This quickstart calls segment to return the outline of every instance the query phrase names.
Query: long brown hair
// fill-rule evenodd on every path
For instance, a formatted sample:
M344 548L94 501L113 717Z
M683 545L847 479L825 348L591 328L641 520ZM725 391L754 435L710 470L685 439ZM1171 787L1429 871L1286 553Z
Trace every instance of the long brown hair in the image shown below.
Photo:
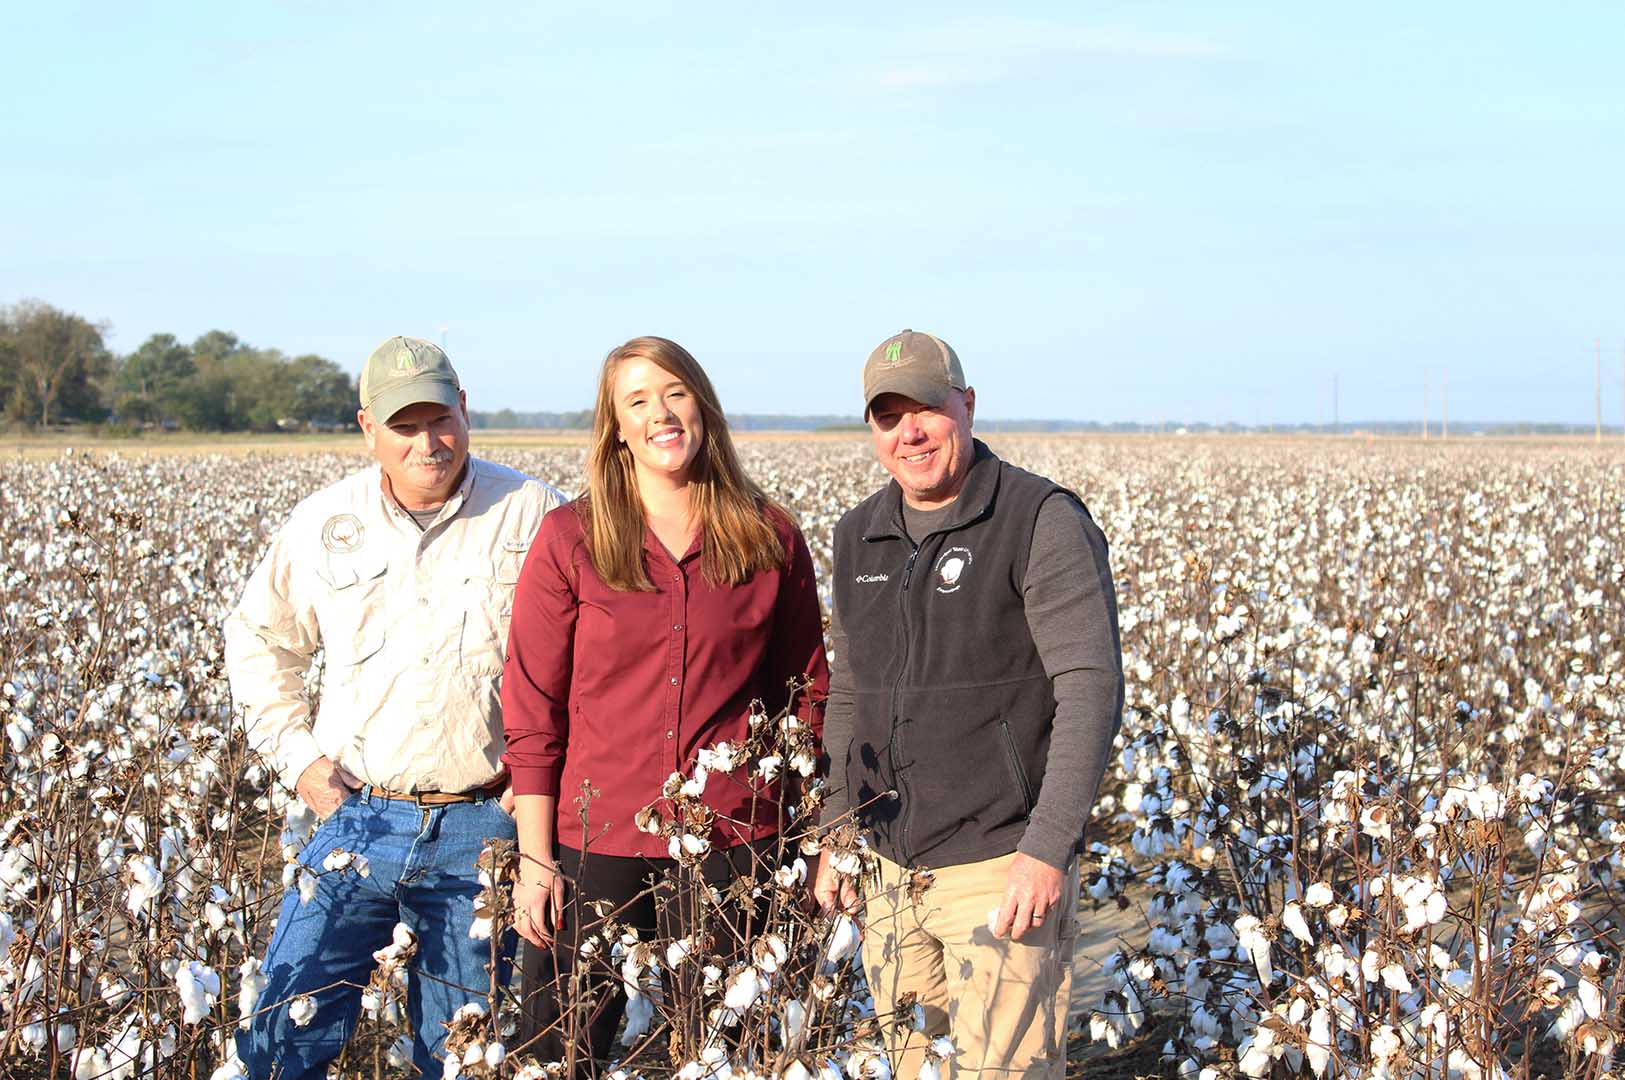
M702 368L687 350L669 339L643 335L608 352L600 374L587 467L588 495L577 504L588 554L600 579L618 591L654 591L644 565L645 511L636 482L632 451L619 437L612 387L619 364L630 359L646 359L682 381L694 396L704 426L701 445L690 468L690 506L702 533L701 566L705 578L713 584L738 585L757 571L782 567L787 554L769 516L771 511L788 516L741 469L716 392Z

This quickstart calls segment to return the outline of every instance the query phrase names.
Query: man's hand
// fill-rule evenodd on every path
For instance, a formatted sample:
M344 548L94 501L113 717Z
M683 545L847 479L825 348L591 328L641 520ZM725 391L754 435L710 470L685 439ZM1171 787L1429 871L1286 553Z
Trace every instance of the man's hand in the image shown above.
M565 901L565 885L556 863L523 858L519 878L514 887L515 929L527 941L541 947L549 946L562 923Z
M515 815L515 798L511 778L499 796L499 808L511 817Z
M814 877L813 896L822 911L829 913L838 910L849 914L854 913L858 905L857 891L852 878L840 874L833 868L830 852L824 849L819 855Z
M1063 875L1061 871L1039 860L1018 852L1015 856L1007 873L1005 894L992 928L995 937L1020 941L1025 934L1040 927L1053 911L1061 894Z
M349 771L326 756L321 756L303 771L295 785L298 794L317 816L319 821L328 818L348 796L361 787L361 781Z

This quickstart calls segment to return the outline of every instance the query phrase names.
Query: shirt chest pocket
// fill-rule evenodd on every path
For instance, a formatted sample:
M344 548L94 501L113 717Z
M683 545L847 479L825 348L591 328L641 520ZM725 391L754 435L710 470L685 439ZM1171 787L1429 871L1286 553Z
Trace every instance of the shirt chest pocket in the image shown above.
M384 645L387 620L385 583L388 564L383 558L366 558L360 552L331 558L317 566L316 573L325 586L318 614L328 671L347 682L353 668L378 653Z
M460 649L462 670L468 674L500 675L504 664L515 591L528 542L506 541L491 562L467 577L464 585L465 605Z

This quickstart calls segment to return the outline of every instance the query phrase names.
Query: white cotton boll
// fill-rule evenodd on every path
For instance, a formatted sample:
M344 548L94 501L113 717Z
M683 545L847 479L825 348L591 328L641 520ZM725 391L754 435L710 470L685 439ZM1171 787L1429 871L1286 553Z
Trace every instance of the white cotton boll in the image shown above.
M1258 1078L1266 1076L1273 1064L1273 1060L1266 1047L1261 1047L1256 1036L1245 1041L1238 1049L1238 1062L1237 1067L1243 1075Z
M831 868L837 873L844 876L859 876L863 870L863 863L860 855L854 851L848 851L834 855L831 860Z
M476 1040L468 1045L464 1050L461 1063L464 1068L469 1068L484 1063L485 1047Z
M1391 962L1383 967L1380 972L1384 985L1393 990L1400 993L1409 993L1414 989L1401 963Z
M211 1073L210 1080L249 1080L246 1068L240 1060L234 1054L228 1061L218 1067Z
M639 993L636 997L629 996L625 1008L625 1024L620 1041L623 1046L632 1046L648 1032L655 1012L653 1000L647 995Z
M313 1020L317 1012L317 1004L314 998L309 995L302 995L293 999L288 1008L288 1016L296 1027L304 1028Z
M791 1062L780 1074L780 1080L812 1080L812 1075L799 1059Z
M826 949L825 958L829 963L838 964L850 957L857 950L861 935L858 925L849 915L843 913L838 915L832 927L828 945Z
M799 1052L805 1045L808 1033L808 1014L805 1005L800 1001L792 998L786 1001L781 1009L780 1020L781 1039L785 1050L794 1053Z
M1262 985L1267 987L1273 982L1274 976L1271 958L1271 945L1261 928L1261 921L1249 914L1244 914L1235 920L1234 927L1239 943L1250 954Z
M1116 1050L1121 1046L1123 1033L1121 1026L1105 1016L1097 1012L1092 1014L1089 1021L1089 1030L1091 1041L1098 1042L1105 1042L1110 1050Z
M1317 1078L1325 1076L1329 1065L1333 1048L1329 1010L1324 1007L1316 1008L1310 1018L1308 1041L1304 1049L1304 1053L1311 1070Z
M1329 906L1334 900L1334 894L1330 886L1323 882L1314 882L1305 890L1304 901L1310 908L1321 908Z
M442 1080L457 1080L462 1074L461 1060L454 1056L448 1055L443 1062L442 1071Z
M680 837L683 852L691 856L697 857L706 853L710 847L710 840L684 832Z
M131 877L131 882L126 899L127 910L135 917L148 903L163 893L163 876L150 857L144 856L131 856L126 865Z
M808 873L808 867L806 861L799 857L793 863L781 867L775 871L774 878L776 884L782 888L789 889L805 883Z
M782 755L774 754L762 756L758 763L760 777L763 782L771 782L776 778L783 765Z
M31 721L26 717L19 715L5 725L5 732L11 744L13 753L20 755L25 752L34 734L34 727Z
M691 938L686 937L670 943L666 951L666 963L668 968L675 969L691 955L693 946Z
M849 1060L849 1068L854 1080L892 1080L893 1073L888 1056L881 1053L864 1054L856 1063L856 1068L852 1069L853 1061Z
M939 1061L934 1058L927 1056L922 1062L917 1075L919 1080L941 1080L942 1075Z
M758 939L752 951L756 967L765 975L771 976L779 970L788 958L789 951L787 943L781 935L771 932Z
M1580 979L1577 991L1583 1009L1587 1017L1594 1020L1600 1019L1603 1015L1604 1003L1604 998L1600 985L1588 974Z
M751 1007L763 992L764 986L760 976L755 968L747 966L737 971L729 981L724 994L723 1007L742 1012Z
M174 978L183 1006L183 1024L197 1024L208 1015L220 992L220 980L218 974L206 965L196 961L187 961L177 968Z
M494 920L488 916L475 916L471 921L468 937L472 940L489 940L494 932Z
M1282 916L1283 925L1302 943L1310 946L1314 946L1314 939L1308 928L1302 909L1297 901L1287 903Z
M818 765L816 756L803 751L799 751L790 758L790 768L803 777L811 777L817 770Z
M297 881L297 887L301 905L308 903L317 895L319 884L317 876L301 865L298 872Z
M75 1053L72 1060L73 1073L76 1080L92 1080L92 1078L110 1078L113 1073L112 1063L106 1050L102 1048L92 1048L86 1047Z

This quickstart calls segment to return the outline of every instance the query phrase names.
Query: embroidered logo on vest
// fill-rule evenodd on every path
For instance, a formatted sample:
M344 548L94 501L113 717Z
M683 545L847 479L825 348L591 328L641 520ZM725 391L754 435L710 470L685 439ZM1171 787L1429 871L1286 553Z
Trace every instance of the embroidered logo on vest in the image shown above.
M937 592L946 594L957 591L962 583L964 575L973 561L972 553L968 548L955 546L945 550L936 562L935 571L938 579Z

